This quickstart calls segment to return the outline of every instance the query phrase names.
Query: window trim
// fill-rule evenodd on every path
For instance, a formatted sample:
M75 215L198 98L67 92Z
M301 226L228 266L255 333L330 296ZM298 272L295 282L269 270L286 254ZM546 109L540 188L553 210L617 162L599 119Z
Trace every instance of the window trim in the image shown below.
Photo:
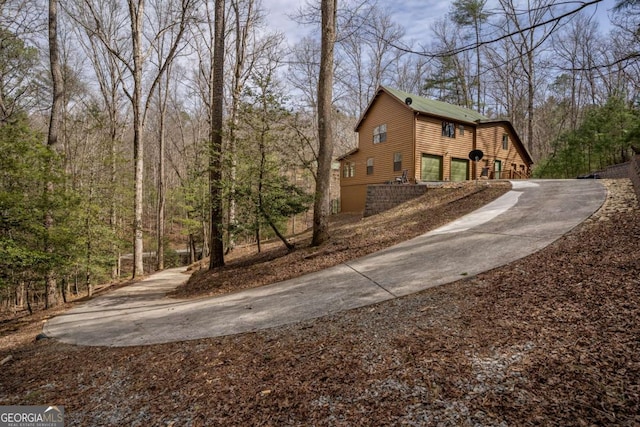
M355 176L355 162L349 162L345 161L343 165L342 177L345 178L350 178Z
M384 142L387 140L387 127L386 123L384 123L380 125L375 127L373 131L373 143L376 144Z
M442 136L445 137L452 138L456 138L456 125L454 122L446 121L442 121Z
M393 170L394 172L401 171L402 169L402 153L400 152L395 152L393 156Z

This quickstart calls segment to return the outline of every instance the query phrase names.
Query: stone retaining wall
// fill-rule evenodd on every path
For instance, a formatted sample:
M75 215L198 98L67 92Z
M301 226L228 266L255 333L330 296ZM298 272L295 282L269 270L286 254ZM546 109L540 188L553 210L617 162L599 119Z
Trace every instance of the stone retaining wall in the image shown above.
M601 171L597 172L600 178L609 179L616 179L629 178L630 168L630 162L628 162L610 166Z
M640 154L635 156L631 161L621 164L610 166L603 170L596 172L600 178L609 179L614 179L629 178L632 182L638 199L640 199Z
M379 185L371 185L367 186L366 204L364 213L364 217L366 217L383 212L403 203L427 193L427 187L423 185L391 184L381 184Z

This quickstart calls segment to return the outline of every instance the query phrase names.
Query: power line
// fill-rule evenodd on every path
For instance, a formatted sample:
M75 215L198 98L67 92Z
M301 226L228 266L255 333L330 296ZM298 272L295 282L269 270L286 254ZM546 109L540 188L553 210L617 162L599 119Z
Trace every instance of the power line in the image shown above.
M552 23L556 25L562 20L575 14L588 7L602 2L602 0L594 0L587 2L580 2L580 6L572 10L558 16L552 17L546 20L502 35L489 40L484 40L477 43L472 43L467 45L452 49L435 53L430 53L423 51L417 51L407 47L399 45L390 41L385 41L394 48L403 52L429 58L441 58L456 55L468 51L476 49L482 46L489 45L495 43L522 33L526 31L532 30Z

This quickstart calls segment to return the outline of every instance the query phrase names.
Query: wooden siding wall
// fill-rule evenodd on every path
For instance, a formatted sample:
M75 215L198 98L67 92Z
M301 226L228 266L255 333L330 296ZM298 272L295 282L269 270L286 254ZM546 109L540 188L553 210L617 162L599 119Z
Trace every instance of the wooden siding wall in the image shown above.
M479 162L479 167L488 167L490 171L493 171L495 159L502 161L502 171L513 170L512 164L516 164L518 172L522 170L522 166L524 166L524 172L528 171L528 166L524 160L523 154L519 150L515 143L514 135L506 124L494 124L481 126L477 130L478 133L476 142L477 148L483 151L484 155L483 159ZM509 140L507 150L504 150L502 146L502 136L507 133Z
M475 130L471 125L464 125L464 135L460 135L460 127L461 123L453 122L456 126L455 138L442 136L442 125L444 120L428 117L420 116L416 124L416 150L417 154L415 162L416 179L420 180L421 164L421 160L422 154L441 156L443 158L442 167L442 179L445 181L451 181L451 158L468 159L469 152L473 149L473 142ZM471 171L469 170L469 176L471 176Z
M363 211L365 207L366 191L366 184L382 184L401 176L403 170L408 170L408 177L416 176L413 168L415 163L413 149L413 111L394 98L382 91L369 109L358 131L358 151L341 161L341 206L343 212L354 212ZM373 134L374 128L385 123L387 127L386 141L373 144ZM355 162L355 176L345 178L342 172L345 162ZM394 154L398 152L402 153L402 163L400 171L394 171ZM367 158L374 158L373 175L367 175Z
M362 184L360 185L353 185L345 187L341 187L341 192L340 196L341 204L341 212L363 212L365 208L367 191L367 184Z
M366 191L367 185L387 183L402 175L402 170L407 170L410 184L421 180L421 163L423 154L442 157L442 180L451 181L451 159L468 159L469 152L475 148L484 151L484 159L478 163L478 168L488 167L490 171L494 170L495 159L502 161L502 171L512 171L514 163L518 172L529 173L529 168L524 160L526 156L522 149L514 144L516 140L509 125L497 122L483 124L454 122L457 130L454 138L442 136L442 123L449 120L420 115L416 116L413 110L397 99L381 91L370 106L358 129L358 150L340 161L341 211L346 212L361 212L365 209ZM373 144L373 133L375 128L383 124L387 126L386 140L377 144ZM475 170L474 162L468 161L468 177L473 180L480 174L480 170ZM344 177L344 166L348 163L355 163L354 176ZM399 152L402 156L402 164L400 170L394 172L394 154ZM369 158L373 158L373 174L367 176L367 162ZM507 150L502 147L502 134L507 134L509 138ZM464 134L460 135L460 125L464 125ZM504 177L512 178L518 175L505 175Z

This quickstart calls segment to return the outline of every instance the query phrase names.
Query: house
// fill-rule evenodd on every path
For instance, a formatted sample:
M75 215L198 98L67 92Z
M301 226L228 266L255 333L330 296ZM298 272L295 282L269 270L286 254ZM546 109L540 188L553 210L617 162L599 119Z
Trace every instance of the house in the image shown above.
M482 177L488 179L520 179L529 177L532 159L510 122L506 120L492 120L472 110L386 87L380 87L357 123L355 130L358 134L358 147L339 158L341 170L341 211L346 212L364 211L367 185L393 182L402 177L410 184L438 181L462 181ZM481 150L484 157L478 162L468 160L471 150Z

